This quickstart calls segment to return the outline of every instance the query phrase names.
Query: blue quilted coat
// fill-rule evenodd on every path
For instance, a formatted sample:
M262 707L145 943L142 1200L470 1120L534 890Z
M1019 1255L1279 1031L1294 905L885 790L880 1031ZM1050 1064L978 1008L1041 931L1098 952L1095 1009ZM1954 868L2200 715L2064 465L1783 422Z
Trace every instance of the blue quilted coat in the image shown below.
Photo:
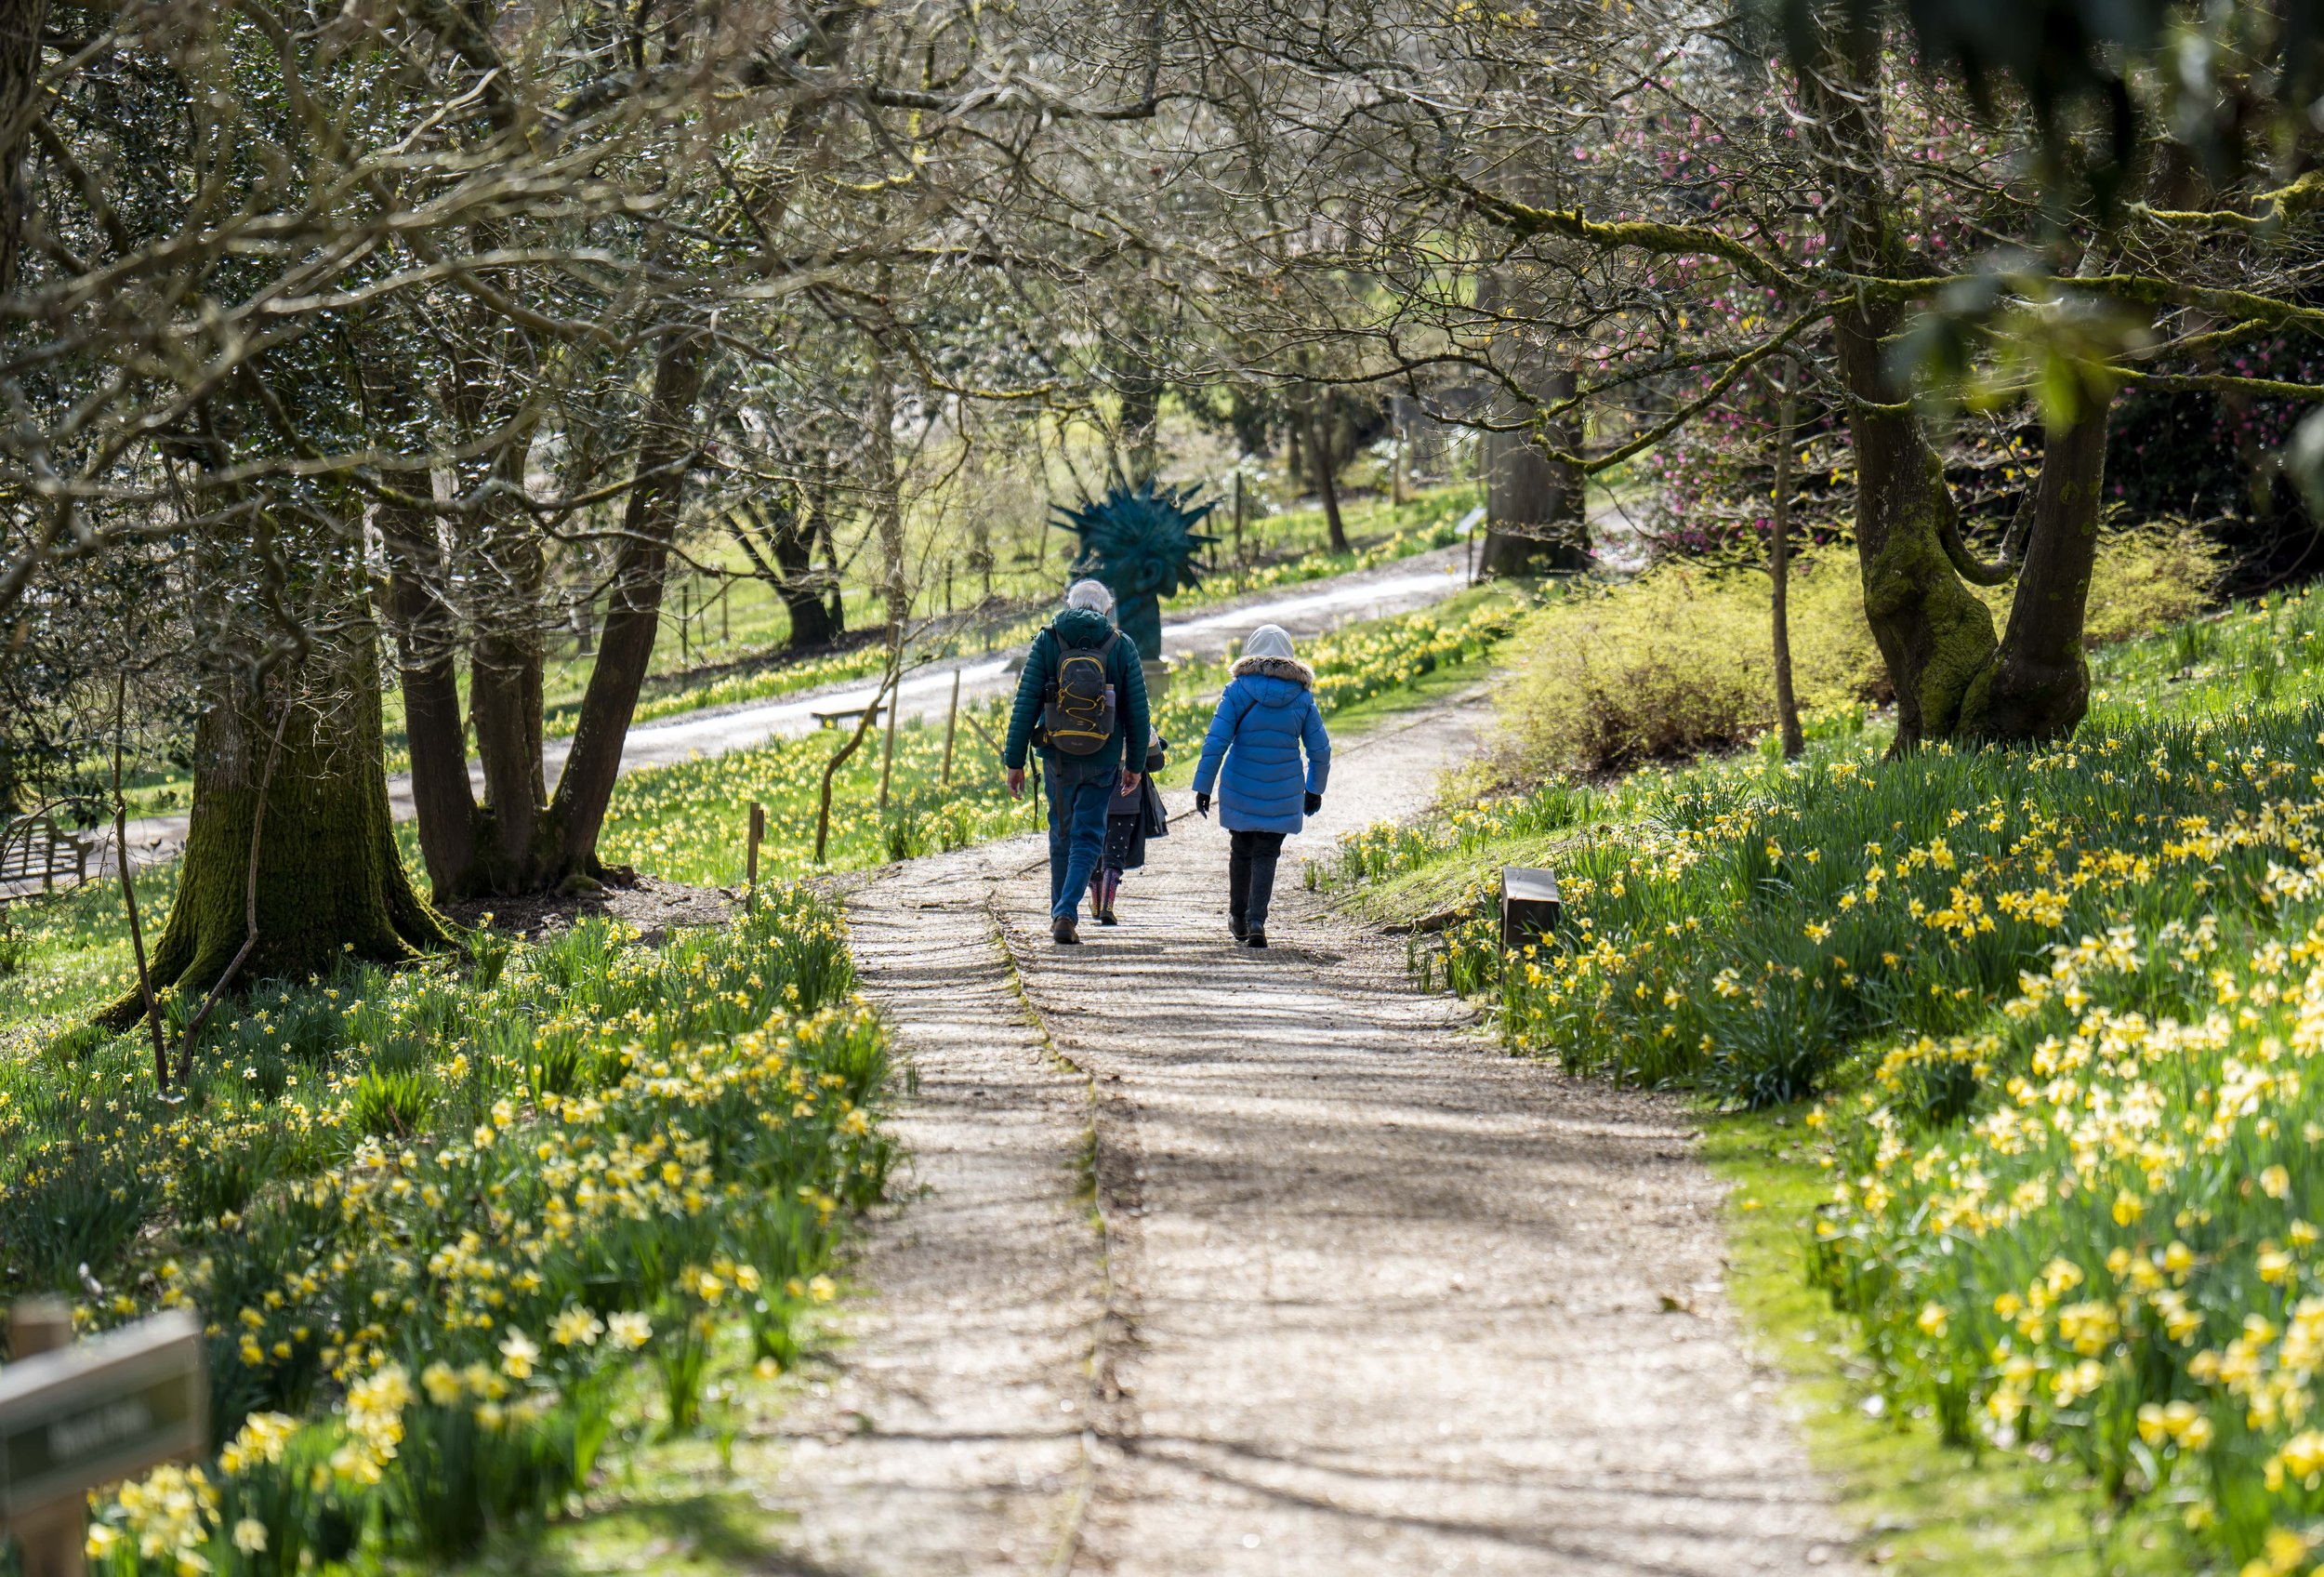
M1193 783L1196 792L1211 792L1216 782L1221 825L1228 829L1298 833L1303 825L1303 793L1325 791L1329 768L1329 740L1313 694L1313 672L1294 658L1246 656L1236 662L1208 729Z

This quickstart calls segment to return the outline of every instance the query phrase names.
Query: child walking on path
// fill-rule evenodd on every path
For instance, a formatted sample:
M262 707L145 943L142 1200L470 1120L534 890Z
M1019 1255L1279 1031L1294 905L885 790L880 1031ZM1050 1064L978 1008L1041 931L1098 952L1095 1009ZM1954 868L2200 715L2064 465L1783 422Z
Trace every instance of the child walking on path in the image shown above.
M1230 832L1230 922L1234 937L1258 949L1267 947L1265 925L1283 839L1301 830L1304 815L1319 810L1328 775L1330 744L1314 694L1314 673L1296 658L1288 633L1273 624L1260 627L1248 638L1210 723L1194 780L1196 809L1208 815L1214 782L1219 788L1221 825Z
M1142 774L1134 787L1118 789L1109 806L1105 846L1101 867L1091 877L1089 892L1092 913L1103 925L1116 925L1116 903L1123 873L1142 868L1145 861L1147 839L1168 836L1168 814L1153 778L1167 763L1167 743L1157 732L1151 732Z

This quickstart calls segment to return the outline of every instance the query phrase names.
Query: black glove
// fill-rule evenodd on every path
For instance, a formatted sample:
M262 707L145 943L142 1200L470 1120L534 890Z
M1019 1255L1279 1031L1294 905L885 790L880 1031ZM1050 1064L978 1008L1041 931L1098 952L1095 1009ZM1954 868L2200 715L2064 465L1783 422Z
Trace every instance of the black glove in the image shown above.
M1311 815L1319 812L1322 804L1322 794L1312 790L1306 792L1304 798L1304 813Z
M1211 802L1211 795L1207 792L1197 792L1194 798L1197 814L1207 817L1209 813Z

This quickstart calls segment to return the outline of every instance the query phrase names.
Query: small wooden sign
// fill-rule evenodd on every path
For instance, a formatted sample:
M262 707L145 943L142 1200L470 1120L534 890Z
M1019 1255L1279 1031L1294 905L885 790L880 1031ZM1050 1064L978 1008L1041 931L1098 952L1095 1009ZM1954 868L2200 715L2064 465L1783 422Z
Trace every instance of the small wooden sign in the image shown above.
M187 1310L172 1310L110 1332L22 1358L0 1369L0 1522L14 1522L43 1509L76 1501L93 1488L128 1478L168 1460L199 1456L208 1446L203 1336L198 1320Z
M1511 866L1503 868L1501 883L1501 945L1505 950L1513 950L1546 937L1555 929L1562 912L1562 903L1554 872L1545 868Z

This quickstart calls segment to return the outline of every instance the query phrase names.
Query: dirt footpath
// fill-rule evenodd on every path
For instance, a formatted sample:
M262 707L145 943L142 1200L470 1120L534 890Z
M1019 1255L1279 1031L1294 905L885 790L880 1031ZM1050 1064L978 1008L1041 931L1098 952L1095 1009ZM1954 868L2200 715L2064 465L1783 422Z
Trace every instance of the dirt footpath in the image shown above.
M873 1573L1023 1571L1142 1574L1722 1573L1844 1569L1843 1544L1761 1377L1742 1356L1723 1290L1717 1187L1692 1156L1684 1108L1499 1055L1456 1003L1407 988L1401 948L1319 914L1300 890L1291 844L1264 954L1235 948L1225 932L1224 835L1181 805L1172 834L1124 887L1121 928L1085 927L1089 946L1059 949L1046 936L1046 862L1024 841L898 868L852 899L867 991L892 1014L922 1080L901 1122L927 1194L879 1226L859 1269L872 1292L819 1424L780 1499L815 1570ZM1477 719L1473 703L1425 716L1343 749L1312 850L1338 830L1419 806Z

